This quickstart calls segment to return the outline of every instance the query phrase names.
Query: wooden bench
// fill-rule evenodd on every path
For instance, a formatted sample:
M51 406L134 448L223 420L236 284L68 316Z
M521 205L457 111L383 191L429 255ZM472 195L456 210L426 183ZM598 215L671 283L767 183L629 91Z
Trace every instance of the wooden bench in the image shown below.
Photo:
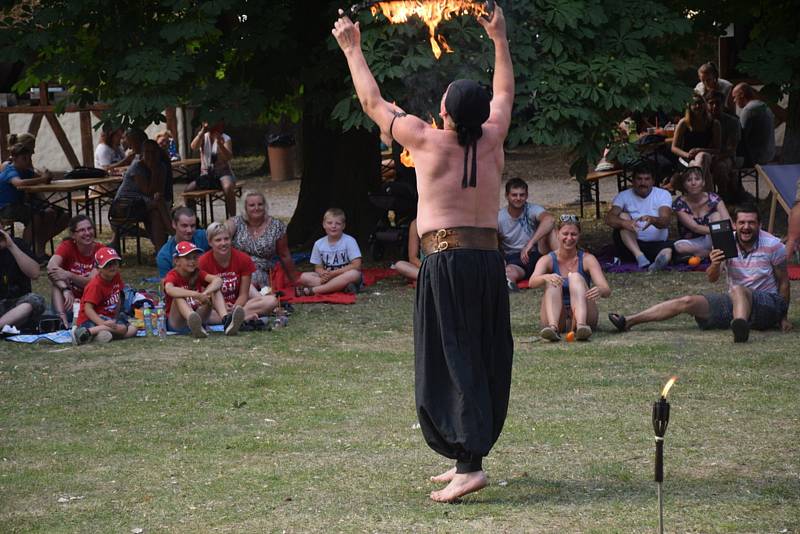
M221 201L225 205L226 219L234 215L229 213L224 193L222 189L215 189L213 190L204 190L184 191L181 195L186 205L194 205L195 213L197 210L197 206L200 205L200 220L203 227L208 227L208 218L209 212L213 220L213 205L214 201ZM234 185L235 196L240 198L242 194L242 189L245 182L236 182Z
M629 185L629 178L627 172L623 169L615 169L610 171L592 172L588 174L584 183L579 182L579 192L580 212L581 218L584 218L584 197L593 194L595 201L595 215L598 220L600 217L600 207L599 182L606 178L616 177L618 192L626 189Z

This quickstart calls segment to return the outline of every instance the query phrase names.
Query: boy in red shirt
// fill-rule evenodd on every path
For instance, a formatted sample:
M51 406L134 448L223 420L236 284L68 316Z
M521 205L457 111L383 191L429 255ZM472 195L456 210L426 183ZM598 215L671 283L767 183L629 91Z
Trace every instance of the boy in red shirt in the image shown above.
M180 333L191 333L194 338L204 338L208 336L203 324L207 322L213 308L223 319L225 335L236 335L244 319L245 313L241 306L236 306L228 313L221 290L223 280L218 276L212 275L198 268L198 259L202 250L192 242L182 241L176 245L176 249L173 255L174 268L168 272L163 282L166 299L167 328Z
M80 311L77 318L76 325L72 330L72 336L75 343L82 344L92 340L104 343L116 338L121 339L135 336L137 331L136 327L129 324L125 315L121 313L123 282L120 273L120 257L114 249L104 246L95 253L95 262L98 270L96 275L92 277L84 289L80 304Z

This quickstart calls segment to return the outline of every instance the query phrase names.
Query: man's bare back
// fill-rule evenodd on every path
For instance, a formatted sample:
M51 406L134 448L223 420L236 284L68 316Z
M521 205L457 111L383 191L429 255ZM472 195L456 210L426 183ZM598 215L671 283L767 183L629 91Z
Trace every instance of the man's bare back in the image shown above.
M432 128L426 131L421 143L411 151L415 164L419 197L417 221L419 235L442 228L467 226L472 227L496 228L501 176L504 164L503 141L496 128L487 121L483 128L483 135L478 142L477 171L476 187L462 188L464 147L458 145L456 132L452 130L436 130Z

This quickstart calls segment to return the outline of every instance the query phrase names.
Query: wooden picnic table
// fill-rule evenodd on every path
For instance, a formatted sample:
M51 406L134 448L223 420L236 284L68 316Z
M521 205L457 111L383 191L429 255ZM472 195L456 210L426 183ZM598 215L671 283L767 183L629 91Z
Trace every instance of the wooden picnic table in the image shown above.
M73 201L72 197L73 193L83 192L84 204L86 215L91 218L90 205L90 197L97 194L110 195L115 191L108 191L99 186L121 183L122 178L118 176L76 179L63 179L53 180L48 183L33 185L21 185L16 188L28 194L39 194L41 199L50 207L60 208L59 203L65 201L70 218L73 214L72 207ZM36 230L31 219L31 231L35 235ZM51 239L51 251L54 246Z
M624 169L613 169L608 171L593 171L588 174L584 183L579 182L579 198L581 218L584 218L584 196L588 192L594 195L595 203L595 215L598 220L600 216L599 182L606 178L616 177L618 191L622 191L628 187L629 177L627 173Z

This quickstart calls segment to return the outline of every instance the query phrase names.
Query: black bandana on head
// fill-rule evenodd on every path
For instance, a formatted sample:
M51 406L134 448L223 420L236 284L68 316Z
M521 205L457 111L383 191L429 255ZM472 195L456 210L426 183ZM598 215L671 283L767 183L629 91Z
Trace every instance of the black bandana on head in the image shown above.
M491 97L486 89L473 80L459 79L449 85L445 99L445 110L451 117L456 126L459 146L465 146L464 171L461 188L476 187L477 169L477 142L482 135L481 125L489 118ZM468 163L470 148L472 149L471 177L468 173Z

